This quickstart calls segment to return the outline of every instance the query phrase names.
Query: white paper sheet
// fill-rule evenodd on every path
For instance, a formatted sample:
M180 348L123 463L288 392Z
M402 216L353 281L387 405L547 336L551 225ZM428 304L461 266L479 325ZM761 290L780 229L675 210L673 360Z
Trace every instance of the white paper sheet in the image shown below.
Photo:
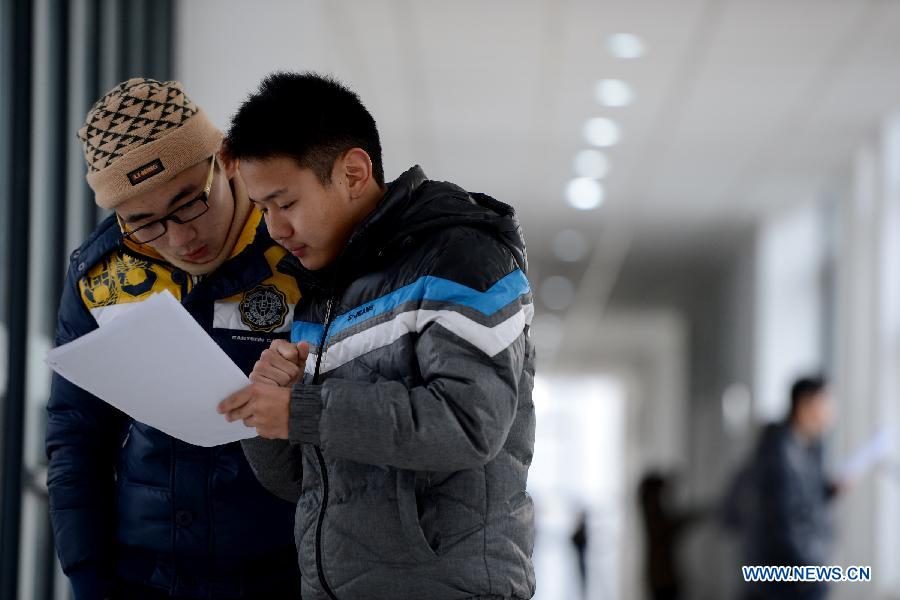
M96 330L49 352L45 361L57 373L137 420L194 445L210 447L256 436L256 430L245 426L239 421L230 424L216 409L219 402L249 384L248 378L167 290L144 301Z
M883 428L875 434L859 447L853 453L843 464L839 471L841 478L852 479L858 479L889 454L893 438L888 428Z

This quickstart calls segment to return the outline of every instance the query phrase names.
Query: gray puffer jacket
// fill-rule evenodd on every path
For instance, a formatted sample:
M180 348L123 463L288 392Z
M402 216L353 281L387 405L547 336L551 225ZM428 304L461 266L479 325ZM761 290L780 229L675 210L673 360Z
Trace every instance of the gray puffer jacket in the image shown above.
M452 184L429 181L417 166L392 183L377 209L357 228L337 262L315 273L293 265L305 294L296 310L292 339L312 344L305 379L292 390L290 441L253 439L244 443L245 452L260 481L275 494L297 502L295 537L299 552L303 600L370 600L494 598L530 598L536 589L531 558L533 543L533 505L525 486L533 451L535 422L532 400L534 353L530 330L533 308L524 245L513 209L482 194L470 194Z

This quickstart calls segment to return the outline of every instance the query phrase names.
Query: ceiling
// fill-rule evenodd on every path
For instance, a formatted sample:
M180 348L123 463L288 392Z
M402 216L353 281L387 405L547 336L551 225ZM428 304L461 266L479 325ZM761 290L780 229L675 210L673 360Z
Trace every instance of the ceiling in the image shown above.
M846 190L855 150L876 136L879 121L900 104L900 0L494 0L335 0L299 1L188 0L178 3L175 74L222 127L241 99L270 71L281 69L329 71L356 89L377 119L384 143L386 175L391 179L416 162L433 178L450 180L517 206L525 230L535 275L565 274L579 282L575 306L601 305L627 256L643 253L711 256L772 211L830 192ZM581 132L587 119L600 116L615 118L622 130L622 142L605 151L610 161L605 203L597 210L582 213L567 205L564 193L576 153L588 146ZM566 265L552 256L551 241L563 228L580 230L594 245L593 258ZM600 78L621 78L633 86L637 100L626 108L604 108L596 102L592 89ZM628 60L611 57L605 44L609 36L622 31L641 35L649 50L642 58Z
M420 163L431 177L452 180L515 205L534 244L563 226L589 228L627 216L659 235L695 235L725 225L744 224L790 200L815 193L832 179L846 173L856 146L873 134L880 118L900 103L900 2L887 0L633 0L587 2L572 0L462 1L408 0L282 1L194 0L179 3L176 35L177 77L223 127L238 102L266 73L276 69L308 69L333 73L356 89L375 116L383 136L387 174L394 177L411 164ZM573 156L587 145L581 133L585 120L596 115L615 118L623 129L622 143L606 151L611 163L604 206L588 214L571 209L564 200L564 187L573 174ZM594 82L609 77L624 79L636 90L636 103L625 108L603 108L593 98ZM636 32L649 47L644 57L630 60L612 58L604 41L614 32Z

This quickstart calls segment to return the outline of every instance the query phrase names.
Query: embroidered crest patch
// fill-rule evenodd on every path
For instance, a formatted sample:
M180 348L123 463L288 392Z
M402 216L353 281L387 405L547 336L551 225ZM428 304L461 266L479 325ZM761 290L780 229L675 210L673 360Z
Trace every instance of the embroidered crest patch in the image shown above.
M288 308L285 294L273 285L260 285L245 293L239 305L239 309L242 322L253 330L258 331L270 332L282 326L288 313Z
M148 261L141 260L128 255L114 255L106 257L101 265L91 271L89 275L82 279L81 285L82 295L86 305L90 308L113 305L123 302L129 302L129 298L139 298L152 291L157 281L157 275Z

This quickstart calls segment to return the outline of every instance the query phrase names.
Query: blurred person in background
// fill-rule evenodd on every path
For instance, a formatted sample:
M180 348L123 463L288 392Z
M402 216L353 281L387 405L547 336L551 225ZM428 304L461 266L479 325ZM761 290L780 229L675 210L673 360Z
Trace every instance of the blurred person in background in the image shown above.
M291 306L300 299L296 279L277 270L278 262L288 253L270 239L261 213L253 208L234 164L218 154L223 135L185 94L180 83L135 78L118 85L93 105L79 134L88 168L87 178L99 207L113 211L71 257L59 313L56 346L75 340L158 292L169 291L246 374L273 339L287 337L291 324ZM76 600L189 598L298 599L299 576L292 536L293 506L265 490L255 478L238 443L208 448L190 445L131 418L54 373L49 401L46 440L51 519L60 561L73 586Z
M785 421L768 425L761 433L751 460L737 475L726 498L725 509L726 523L742 531L744 565L775 566L819 566L827 564L832 544L833 530L829 504L846 485L832 481L827 475L824 466L823 438L834 423L834 409L825 378L819 376L801 378L793 383L790 393L790 411ZM827 596L827 585L823 582L768 582L747 584L745 599L750 600L786 600L791 599L818 600Z
M578 570L578 574L581 596L583 598L587 598L587 563L589 543L589 514L586 508L582 508L577 511L574 529L570 539L575 551Z
M677 600L682 597L683 577L678 561L678 551L685 534L703 515L703 511L678 509L672 505L672 477L656 472L650 472L643 477L638 488L639 502L645 528L645 572L651 600Z

